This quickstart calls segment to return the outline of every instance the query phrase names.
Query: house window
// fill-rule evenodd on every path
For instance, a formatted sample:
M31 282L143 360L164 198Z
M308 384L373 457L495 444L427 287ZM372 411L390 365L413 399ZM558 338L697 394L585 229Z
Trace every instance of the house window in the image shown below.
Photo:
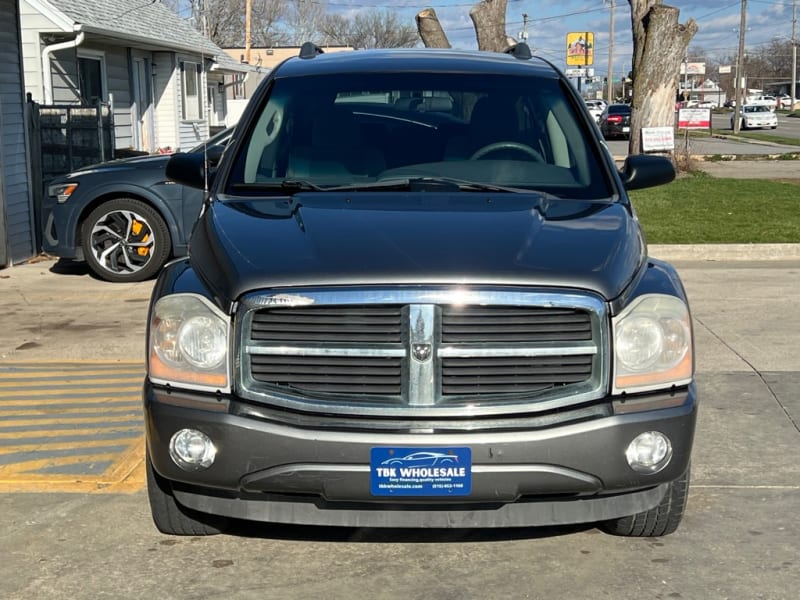
M234 81L236 82L233 88L233 98L238 99L242 99L246 98L246 91L244 83L245 79L245 74L233 74Z
M202 98L200 82L201 78L201 64L186 61L181 63L182 77L183 82L182 91L183 120L200 120L203 114L202 105Z
M105 100L103 74L103 61L102 57L90 56L78 56L78 71L79 85L81 104L94 105L99 101Z

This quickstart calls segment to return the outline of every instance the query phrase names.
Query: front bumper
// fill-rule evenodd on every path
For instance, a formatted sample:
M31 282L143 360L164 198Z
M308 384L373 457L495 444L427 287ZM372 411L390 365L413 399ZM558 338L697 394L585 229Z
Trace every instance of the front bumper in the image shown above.
M297 524L383 527L506 527L551 525L601 521L649 510L661 501L669 484L688 469L697 412L695 385L675 393L639 397L639 401L664 408L619 411L610 416L537 429L432 433L406 433L299 427L274 420L248 418L232 414L236 399L216 399L197 394L177 393L145 383L144 395L149 456L156 471L171 482L178 503L202 512L250 520ZM387 498L370 495L370 450L375 447L455 447L470 447L472 455L472 489L468 496L457 498L435 497ZM203 431L217 446L217 459L208 470L186 472L172 462L167 445L174 432L187 427ZM658 474L637 474L626 464L625 448L636 435L653 429L666 434L674 445L671 462Z
M75 208L76 202L64 204L58 204L53 197L45 197L42 206L42 248L44 252L61 258L83 260L83 252L78 241L78 215L80 211Z

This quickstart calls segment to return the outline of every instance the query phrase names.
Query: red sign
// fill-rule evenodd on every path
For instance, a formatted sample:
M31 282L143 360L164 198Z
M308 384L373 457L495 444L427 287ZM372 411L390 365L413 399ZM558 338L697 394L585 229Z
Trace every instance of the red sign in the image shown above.
M711 129L711 109L689 108L681 108L678 112L678 129Z

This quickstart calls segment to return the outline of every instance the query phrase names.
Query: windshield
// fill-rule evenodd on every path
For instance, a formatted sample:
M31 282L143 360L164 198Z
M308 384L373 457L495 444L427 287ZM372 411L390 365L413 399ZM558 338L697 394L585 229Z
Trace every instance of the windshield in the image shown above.
M385 180L447 179L519 190L534 190L561 197L606 200L612 193L603 171L600 145L589 143L593 134L570 101L570 94L558 79L442 73L358 73L276 79L255 123L248 128L224 190L230 195L256 195L269 188L287 194L300 189L356 188Z
M201 143L189 150L189 153L197 153L202 152L205 148L217 145L225 146L232 135L234 128L230 127L220 131Z

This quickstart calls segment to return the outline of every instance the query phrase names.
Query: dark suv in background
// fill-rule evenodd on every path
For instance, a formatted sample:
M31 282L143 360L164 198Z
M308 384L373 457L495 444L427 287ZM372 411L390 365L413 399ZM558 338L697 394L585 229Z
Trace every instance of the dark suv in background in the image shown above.
M630 137L631 116L631 106L628 104L611 104L606 107L600 117L599 124L603 136L607 139L617 138L621 137L627 139Z
M379 527L508 527L590 522L619 535L656 536L674 532L684 512L696 415L692 328L687 300L678 275L670 265L651 258L626 191L671 181L675 173L669 159L632 155L618 171L581 99L561 72L521 44L504 53L419 49L326 54L307 43L299 54L276 67L254 95L218 165L209 175L212 191L191 238L189 256L166 265L156 282L149 313L147 371L145 386L148 492L155 525L164 533L190 535L222 532L231 519L304 524ZM174 155L166 171L175 181L201 188L205 180L202 156Z

